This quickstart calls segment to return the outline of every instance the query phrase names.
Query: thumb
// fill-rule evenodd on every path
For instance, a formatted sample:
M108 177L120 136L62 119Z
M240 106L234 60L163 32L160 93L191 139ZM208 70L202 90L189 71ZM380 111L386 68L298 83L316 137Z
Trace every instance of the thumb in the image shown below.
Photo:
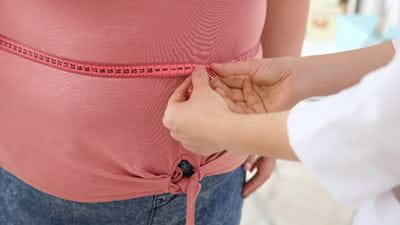
M197 67L196 67L192 74L192 80L193 88L193 92L196 92L196 90L200 90L204 88L210 87L209 84L209 77L207 72L204 66L199 66Z
M167 105L168 106L178 103L186 101L188 98L188 90L190 86L191 82L191 80L189 76L174 92L171 97L170 97L168 102Z
M244 61L225 63L226 64L215 63L211 64L211 68L222 77L237 76L250 75L254 73L258 65L258 61L252 60L248 61Z

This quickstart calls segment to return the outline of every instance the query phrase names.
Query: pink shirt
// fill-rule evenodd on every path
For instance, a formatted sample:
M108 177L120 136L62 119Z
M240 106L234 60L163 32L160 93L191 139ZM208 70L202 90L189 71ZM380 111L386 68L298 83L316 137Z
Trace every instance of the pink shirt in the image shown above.
M117 76L116 72L105 76L92 69L87 73L70 69L70 62L106 69L143 68L162 66L203 64L228 61L241 56L248 58L253 56L262 31L266 10L265 0L202 0L168 1L150 0L134 1L118 0L112 1L87 0L76 3L67 0L49 1L26 1L0 0L0 64L0 165L39 190L65 199L87 202L111 201L164 193L188 192L188 223L193 223L194 202L201 187L198 182L205 176L228 172L241 165L247 156L237 156L223 152L205 158L188 151L170 137L168 130L163 127L161 119L169 96L190 72L190 68L183 72L169 70L167 76L163 73L156 76L147 73L136 75L131 72L125 76ZM196 173L189 178L183 178L177 165L184 158L195 167ZM69 63L67 69L56 65L52 67L50 58L46 66L46 55ZM45 55L43 61L34 58L34 52ZM33 56L28 56L30 50Z

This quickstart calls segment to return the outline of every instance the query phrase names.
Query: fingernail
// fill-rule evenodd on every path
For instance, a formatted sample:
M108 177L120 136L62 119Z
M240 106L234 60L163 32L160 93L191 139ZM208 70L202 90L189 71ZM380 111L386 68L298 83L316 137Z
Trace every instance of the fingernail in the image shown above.
M246 162L244 166L245 170L249 170L251 167L250 163Z
M205 67L204 65L197 65L194 69L194 71L202 70L206 68Z

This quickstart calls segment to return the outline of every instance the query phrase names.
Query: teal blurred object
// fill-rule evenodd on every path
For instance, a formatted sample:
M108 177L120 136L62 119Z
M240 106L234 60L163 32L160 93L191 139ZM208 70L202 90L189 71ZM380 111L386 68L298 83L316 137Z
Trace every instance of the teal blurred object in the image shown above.
M390 26L387 28L386 32L382 32L380 25L381 20L380 17L371 15L343 15L338 17L337 22L336 43L336 47L338 51L343 51L355 49L369 46L380 43L386 40L389 40L400 37L400 29L396 27Z
M394 40L392 39L400 38L400 28L396 27L390 26L386 35L385 36L384 40Z

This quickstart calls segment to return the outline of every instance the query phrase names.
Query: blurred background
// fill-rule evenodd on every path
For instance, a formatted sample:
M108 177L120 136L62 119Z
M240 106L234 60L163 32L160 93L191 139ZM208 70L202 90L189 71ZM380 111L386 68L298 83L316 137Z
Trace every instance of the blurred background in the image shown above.
M318 183L308 170L297 163L281 161L277 164L274 174L264 186L245 201L243 214L242 225L350 225L354 211L351 207L342 205L334 201L324 189ZM303 49L303 55L311 55L329 53L354 49L368 46L400 37L400 0L310 0L311 4L306 39Z

